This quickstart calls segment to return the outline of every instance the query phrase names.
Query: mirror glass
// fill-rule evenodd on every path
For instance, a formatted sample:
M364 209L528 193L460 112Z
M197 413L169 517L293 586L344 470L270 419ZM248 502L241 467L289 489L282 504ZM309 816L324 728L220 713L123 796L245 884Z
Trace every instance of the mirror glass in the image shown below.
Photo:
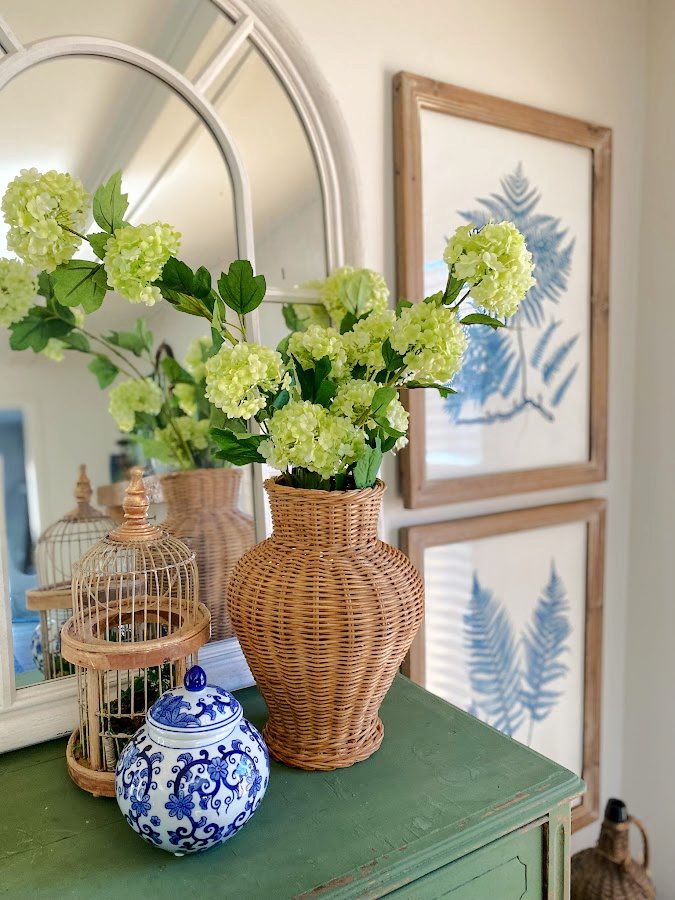
M126 218L130 223L169 222L182 234L180 257L194 268L204 264L215 276L239 255L231 174L213 137L194 110L162 82L137 67L113 59L76 56L47 61L25 71L0 92L0 119L3 123L0 193L22 168L73 172L90 192L120 168L130 203ZM161 522L169 512L160 479L171 466L139 455L138 447L121 434L107 410L109 389L101 390L87 367L91 357L70 349L59 362L31 350L12 352L4 330L0 340L0 451L4 463L5 545L8 554L13 645L9 650L14 661L17 688L71 672L58 661L58 630L64 618L64 608L37 612L26 604L26 592L39 589L35 547L39 535L73 509L79 464L85 464L93 489L92 504L116 519L130 463L140 460L146 467L154 519ZM251 190L256 264L271 286L288 288L325 275L326 261L323 201L315 158L297 112L276 75L252 44L246 42L226 61L207 93L239 149ZM232 22L207 0L124 0L111 6L77 0L0 0L0 12L20 40L28 42L56 35L87 34L123 42L155 55L193 80L213 60L233 29ZM109 293L101 309L86 317L86 329L94 335L130 330L142 314L156 343L166 342L181 362L192 340L209 332L206 320L175 313L164 300L149 308ZM254 542L252 478L248 467L242 468L233 505L238 525L232 525L232 553L243 552ZM263 340L275 346L286 332L279 304L261 309ZM6 248L7 226L0 220L0 256L13 256ZM76 257L94 259L93 251L85 243ZM227 527L220 523L221 542L228 543ZM44 645L57 662L45 662Z

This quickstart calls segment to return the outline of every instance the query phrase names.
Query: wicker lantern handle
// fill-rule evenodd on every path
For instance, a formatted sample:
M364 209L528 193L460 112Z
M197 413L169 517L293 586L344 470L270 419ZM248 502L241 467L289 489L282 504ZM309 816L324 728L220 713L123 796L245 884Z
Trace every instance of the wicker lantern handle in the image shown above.
M629 824L635 825L641 833L643 846L643 860L642 865L646 872L649 872L650 856L650 850L648 836L645 828L641 820L629 814L628 819ZM627 861L630 861L630 854L628 854Z

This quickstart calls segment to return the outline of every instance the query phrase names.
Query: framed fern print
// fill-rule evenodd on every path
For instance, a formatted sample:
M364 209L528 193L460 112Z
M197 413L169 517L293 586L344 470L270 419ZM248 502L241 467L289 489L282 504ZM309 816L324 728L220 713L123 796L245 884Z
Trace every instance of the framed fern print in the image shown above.
M411 417L409 447L401 454L402 490L407 507L418 507L604 480L606 471L607 341L611 130L402 72L395 78L395 151L398 295L413 300L432 294L443 287L448 273L442 257L449 233L459 224L512 220L524 235L534 258L536 283L504 329L467 329L469 341L462 370L451 384L459 393L443 399L434 391L410 391L407 401Z
M596 499L405 528L402 532L402 545L425 579L426 617L405 664L412 680L582 776L589 788L572 812L575 829L596 820L599 806L599 742L605 501Z

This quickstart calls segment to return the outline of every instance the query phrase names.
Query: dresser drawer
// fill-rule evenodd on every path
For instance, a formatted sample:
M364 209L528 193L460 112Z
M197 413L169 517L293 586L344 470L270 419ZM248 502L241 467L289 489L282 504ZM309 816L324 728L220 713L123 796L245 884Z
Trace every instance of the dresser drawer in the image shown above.
M447 897L453 900L538 900L544 898L544 829L540 826L527 828L513 833L431 873L395 892L392 896L417 900L430 900Z

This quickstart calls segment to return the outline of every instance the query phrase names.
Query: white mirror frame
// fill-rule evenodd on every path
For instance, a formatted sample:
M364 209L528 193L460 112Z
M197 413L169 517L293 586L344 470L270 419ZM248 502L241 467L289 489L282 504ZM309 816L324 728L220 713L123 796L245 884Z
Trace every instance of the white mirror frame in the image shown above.
M185 100L208 127L229 169L233 185L239 256L255 261L253 220L249 181L240 156L226 126L204 94L246 39L253 44L272 68L291 99L304 126L316 160L323 197L328 269L347 263L362 264L361 223L358 205L358 187L352 150L341 114L315 63L271 0L208 0L236 25L220 49L193 82L156 56L124 43L100 37L64 36L41 39L24 46L12 31L10 25L0 16L0 90L27 69L44 61L71 56L92 56L121 61L137 67L158 78ZM76 686L74 678L61 679L16 689L12 652L11 615L7 577L4 511L0 512L0 753L69 733L77 724ZM208 645L200 652L200 662L206 666L210 679L231 690L254 683L236 638ZM267 536L261 466L253 466L253 492L257 541ZM266 302L287 302L290 293L269 289ZM254 340L259 331L257 312L250 315L249 329ZM298 291L298 299L311 303L307 292Z

